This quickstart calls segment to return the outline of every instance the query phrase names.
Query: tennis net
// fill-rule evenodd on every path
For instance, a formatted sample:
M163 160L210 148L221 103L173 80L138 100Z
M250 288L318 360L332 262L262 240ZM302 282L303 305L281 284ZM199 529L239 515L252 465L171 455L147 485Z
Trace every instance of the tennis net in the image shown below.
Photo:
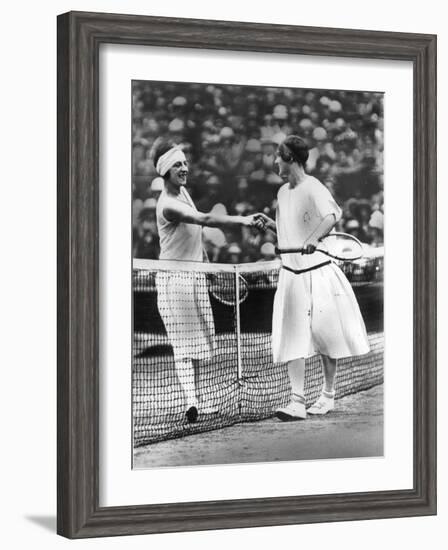
M285 364L273 364L271 344L273 302L280 266L278 261L239 265L174 262L151 260L134 260L133 279L134 329L133 338L133 442L135 447L162 440L220 428L242 421L254 421L272 416L276 408L286 405L290 398L290 386ZM377 255L358 264L341 265L352 283L366 323L371 350L367 355L339 360L336 384L336 399L368 388L383 382L383 316L382 257ZM185 416L188 397L183 386L181 369L176 369L176 362L186 356L195 358L195 384L199 413L196 423L188 423ZM322 384L320 358L312 357L306 361L306 401L310 404L318 397Z

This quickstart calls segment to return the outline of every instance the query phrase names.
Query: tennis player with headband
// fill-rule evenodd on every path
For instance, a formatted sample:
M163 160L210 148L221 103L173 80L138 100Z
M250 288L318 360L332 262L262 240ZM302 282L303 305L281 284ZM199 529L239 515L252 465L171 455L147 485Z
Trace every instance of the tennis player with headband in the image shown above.
M334 409L335 379L338 358L367 354L369 347L365 326L353 291L350 284L338 266L322 253L316 250L319 240L330 232L341 216L341 210L326 187L318 180L305 172L308 148L304 140L291 134L279 146L275 161L280 175L286 183L279 189L276 216L276 222L263 215L266 226L277 232L278 249L305 248L302 253L281 254L282 266L274 302L272 344L274 362L286 362L292 389L291 401L287 406L276 411L276 416L282 420L294 420L306 418L307 413L321 415ZM317 354L321 354L324 379L321 395L307 411L304 394L305 370L305 358Z
M156 280L158 295L158 308L173 348L176 372L186 400L186 417L189 422L196 422L199 413L208 414L217 411L206 403L199 403L196 393L199 373L197 361L209 359L213 353L214 343L214 323L204 273L191 270L180 273L159 271ZM233 216L198 212L186 188L188 169L187 159L180 148L164 141L155 145L153 159L158 174L164 178L164 187L157 202L156 213L157 225L160 242L160 260L177 260L201 262L206 259L202 239L202 226L223 227L252 226L264 230L264 222L259 215L245 216Z

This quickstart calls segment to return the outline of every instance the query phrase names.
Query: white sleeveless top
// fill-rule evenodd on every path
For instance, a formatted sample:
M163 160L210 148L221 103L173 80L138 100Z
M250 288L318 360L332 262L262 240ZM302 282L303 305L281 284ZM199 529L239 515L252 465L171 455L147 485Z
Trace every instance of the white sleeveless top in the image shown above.
M341 210L326 187L313 176L307 176L304 180L293 188L287 182L279 190L276 216L277 236L279 248L297 248L302 247L309 237L313 234L324 218L330 214L334 214L337 221L341 216ZM307 269L330 259L319 251L310 255L294 254L285 254L281 256L283 265L297 270Z
M173 222L166 219L163 214L164 209L171 204L182 203L183 208L189 208L196 212L198 212L191 198L185 188L181 187L180 194L178 198L173 197L168 195L165 190L162 191L158 200L156 211L156 217L160 243L160 260L203 261L202 227L198 225L181 222Z

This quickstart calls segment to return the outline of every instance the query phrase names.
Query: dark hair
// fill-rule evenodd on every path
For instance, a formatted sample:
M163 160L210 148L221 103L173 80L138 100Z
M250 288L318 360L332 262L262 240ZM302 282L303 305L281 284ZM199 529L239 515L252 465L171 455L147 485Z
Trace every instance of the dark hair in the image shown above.
M279 154L285 162L297 162L301 166L305 167L309 154L309 150L307 145L305 141L297 135L291 135L286 137L284 141L280 144L279 149Z
M174 147L174 143L170 141L164 140L157 140L154 144L151 152L151 156L153 161L154 167L156 167L158 161L161 156ZM166 180L169 176L169 170L168 173L163 176Z

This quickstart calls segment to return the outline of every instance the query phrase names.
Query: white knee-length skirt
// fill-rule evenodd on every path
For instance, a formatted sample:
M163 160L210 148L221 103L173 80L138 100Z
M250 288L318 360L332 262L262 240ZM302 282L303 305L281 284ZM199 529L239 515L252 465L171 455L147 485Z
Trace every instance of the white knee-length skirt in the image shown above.
M274 362L284 362L299 358L309 357L318 353L326 355L334 359L365 354L369 352L369 345L365 326L353 289L344 274L333 262L320 268L300 274L296 274L284 269L280 271L278 286L274 299L272 344Z
M215 336L213 315L208 295L206 279L203 273L181 271L183 272L159 272L156 276L157 300L159 312L164 323L169 340L173 348L175 360L186 359L208 360L211 356L214 348Z

